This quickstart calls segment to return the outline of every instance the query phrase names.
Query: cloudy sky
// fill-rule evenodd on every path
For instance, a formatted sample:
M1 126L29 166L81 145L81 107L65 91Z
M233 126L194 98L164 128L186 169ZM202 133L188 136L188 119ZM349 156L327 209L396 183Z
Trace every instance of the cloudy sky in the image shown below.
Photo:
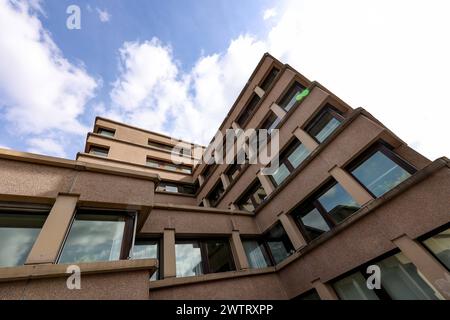
M380 0L375 1L347 0L244 0L188 0L184 1L100 0L83 1L71 0L0 0L0 147L69 158L74 158L77 151L82 150L87 132L92 128L95 116L100 115L203 144L209 142L264 52L269 52L284 62L291 65L310 79L319 81L355 108L362 106L377 117L409 144L432 159L450 154L449 130L450 104L447 98L450 84L450 1ZM81 30L69 30L66 26L68 5L78 5L81 10Z

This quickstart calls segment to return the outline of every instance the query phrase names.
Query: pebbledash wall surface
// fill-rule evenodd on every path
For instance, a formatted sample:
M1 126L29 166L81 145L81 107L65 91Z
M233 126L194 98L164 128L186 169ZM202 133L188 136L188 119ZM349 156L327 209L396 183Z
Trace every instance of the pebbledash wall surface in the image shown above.
M224 133L228 129L279 129L280 168L271 176L261 174L262 164L198 164L194 150L203 147L99 117L95 121L93 132L88 134L85 150L70 160L0 149L0 299L450 299L450 161L444 157L431 161L415 151L364 109L353 109L318 82L311 82L291 67L265 53L218 130ZM70 278L74 266L80 270L79 287ZM171 150L175 144L183 146L174 165ZM366 283L376 283L378 277L382 284L371 290Z

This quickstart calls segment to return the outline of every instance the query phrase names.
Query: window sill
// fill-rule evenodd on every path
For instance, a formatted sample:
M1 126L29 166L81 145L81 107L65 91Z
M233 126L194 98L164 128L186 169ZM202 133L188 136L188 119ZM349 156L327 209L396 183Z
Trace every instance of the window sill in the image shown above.
M252 269L217 273L213 273L195 276L186 277L182 277L176 278L176 277L159 280L150 282L150 290L178 286L216 281L227 279L267 274L275 272L275 267L266 267L268 268Z
M46 278L68 277L71 274L66 272L69 265L75 265L79 266L82 274L88 274L109 273L135 271L144 270L148 270L150 277L158 268L158 259L138 259L134 260L125 260L100 262L61 264L45 264L27 265L12 267L0 267L0 283L2 282Z

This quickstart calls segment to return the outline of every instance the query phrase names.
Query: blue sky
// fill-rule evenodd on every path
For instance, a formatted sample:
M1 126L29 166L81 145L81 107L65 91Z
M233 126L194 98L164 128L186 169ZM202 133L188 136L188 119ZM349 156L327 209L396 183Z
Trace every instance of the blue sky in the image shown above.
M406 142L433 159L450 153L447 124L450 111L446 96L450 82L450 46L447 40L450 21L446 15L450 10L448 1L431 0L425 8L422 2L414 0L380 1L369 3L353 0L334 1L330 0L249 0L241 1L227 0L153 1L131 0L0 0L0 147L70 158L83 149L84 141L96 115L100 115L203 144L210 140L263 53L268 51L281 60L292 65L306 76L323 84L354 107L363 106L387 125ZM81 30L66 29L66 7L77 4L81 10Z

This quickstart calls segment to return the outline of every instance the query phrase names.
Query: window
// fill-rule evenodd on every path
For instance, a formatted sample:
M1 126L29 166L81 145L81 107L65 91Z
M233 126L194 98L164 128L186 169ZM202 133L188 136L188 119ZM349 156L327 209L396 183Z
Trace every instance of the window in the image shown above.
M333 107L328 104L311 122L307 127L305 131L309 133L318 143L321 143L337 129L343 120L343 116Z
M235 267L228 240L220 239L215 239L213 240L177 240L175 245L176 259L176 273L177 277L193 276L210 273L223 272L235 270Z
M375 197L379 197L393 188L411 176L414 172L414 168L406 163L397 156L389 149L380 142L373 147L365 154L361 160L357 161L356 165L351 166L350 169L351 174Z
M265 233L264 238L266 242L275 265L281 262L289 256L295 251L290 240L281 224L282 223L278 223L273 227L269 231Z
M219 180L219 181L216 185L208 195L207 197L209 201L211 206L214 207L217 205L220 198L224 192L224 188L222 183L223 182Z
M241 171L244 165L235 163L235 164L230 165L230 166L225 173L229 178L230 182L234 180L238 176Z
M267 196L266 192L265 191L261 185L258 180L252 185L252 186L237 202L238 207L242 210L253 211L262 203Z
M286 111L289 111L295 105L297 101L297 96L306 88L297 82L294 82L294 83L285 94L281 99L278 104L281 107Z
M293 300L321 300L321 299L318 293L315 289L312 289L292 299Z
M274 67L273 67L267 75L263 81L260 85L260 88L266 91L268 90L270 86L273 82L278 74L280 70L278 68Z
M323 233L328 231L333 227L357 211L360 207L354 200L342 187L339 183L333 181L317 194L313 196L292 212L293 216L296 220L306 236L309 240L315 239Z
M261 127L261 129L266 129L270 135L272 134L273 130L277 128L278 124L281 122L281 118L280 118L272 112L271 112L269 117L265 120Z
M77 212L66 240L58 263L88 262L101 261L113 261L128 258L134 226L134 220L132 216L128 214L110 213L84 210Z
M180 184L169 182L160 182L155 191L171 192L175 193L188 194L192 195L196 193L196 189L195 185Z
M440 299L436 292L420 274L414 264L405 256L401 253L397 253L389 256L375 263L369 263L344 278L334 282L333 286L340 298L344 300L378 300L382 299L405 300L435 300ZM381 273L381 288L372 290L368 289L366 284L367 278L371 275L366 272L368 265L379 265Z
M279 186L305 159L309 156L310 152L307 148L296 139L286 148L285 152L282 152L279 158L279 166L276 170L271 176L272 180L276 186Z
M147 163L146 161L147 166L154 168L180 172L190 174L192 173L192 168L187 166L182 165L178 165L168 162L160 160L150 159L152 158L147 158Z
M148 145L154 147L165 150L170 151L172 151L173 147L173 146L157 142L153 141L149 139L148 141Z
M445 267L450 271L450 228L445 230L428 238L422 242Z
M103 157L107 157L109 152L109 148L99 147L95 146L91 146L89 150L89 153L92 154Z
M46 219L47 215L42 214L22 213L18 213L15 211L2 211L0 214L0 267L7 267L23 265L25 262Z
M132 259L160 259L159 248L159 240L141 239L135 241L132 252ZM159 279L159 271L157 270L150 279L151 281Z
M115 133L115 130L112 129L98 128L97 133L98 134L109 137L114 137Z
M272 263L269 255L264 241L260 240L243 240L242 242L247 258L250 268L264 268L272 265Z
M243 110L236 121L242 128L244 125L254 112L260 100L260 98L257 94L253 94L252 97L249 102Z
M209 177L213 170L213 166L211 165L206 164L205 167L205 168L202 173L202 174L204 178L205 179Z

